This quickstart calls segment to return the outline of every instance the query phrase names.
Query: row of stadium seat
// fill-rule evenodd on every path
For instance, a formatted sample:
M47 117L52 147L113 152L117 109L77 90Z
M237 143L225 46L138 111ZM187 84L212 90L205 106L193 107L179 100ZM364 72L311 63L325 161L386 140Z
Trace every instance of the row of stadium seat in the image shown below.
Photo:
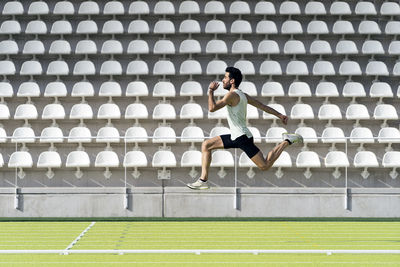
M22 149L27 150L26 145L35 143L37 141L42 144L50 144L50 149L53 150L55 144L60 144L64 142L78 144L81 149L83 144L85 144L93 142L107 144L108 149L113 144L139 144L152 142L165 145L177 143L178 138L174 128L167 126L160 126L156 128L151 136L146 129L140 126L134 126L127 129L124 136L120 136L119 130L115 127L109 126L102 127L97 131L97 135L93 137L90 129L84 126L73 127L69 132L69 136L64 139L63 130L56 126L43 128L40 137L36 137L33 129L28 127L19 127L14 130L10 140L13 143L18 143L22 144ZM398 129L393 127L387 127L380 129L377 138L374 138L372 131L366 127L357 127L352 129L348 140L350 144L359 144L359 150L364 150L365 144L374 144L376 139L379 144L387 144L386 151L392 150L392 144L400 144L400 133ZM314 128L308 127L300 127L295 130L295 133L302 135L304 139L304 145L303 150L308 150L308 144L315 144L320 142L332 145L331 150L336 150L336 145L346 143L346 138L342 128L329 126L331 127L325 127L319 139ZM263 142L275 144L282 141L282 134L288 131L282 127L272 127L267 130L264 138L262 138L259 129L253 126L249 128L253 135L255 144ZM200 127L191 125L184 128L181 133L180 140L181 143L191 143L191 148L196 143L204 142L205 138L204 132ZM216 126L210 130L209 137L230 133L229 129L224 126ZM8 141L6 133L4 129L0 127L0 143L5 143Z
M202 33L211 34L228 34L227 23L221 20L215 19L208 20L202 31L199 21L192 19L183 20L179 25L178 32L173 21L162 19L158 20L154 25L154 27L150 27L147 21L141 19L129 21L129 25L124 27L123 22L116 20L109 20L104 22L101 32L99 29L99 22L92 20L86 20L80 21L74 30L69 20L55 20L49 30L44 20L30 20L27 24L14 20L6 20L1 23L0 30L0 34L17 35L21 34L32 35L41 35L49 33L55 35L86 34L106 34L117 35L126 33L131 34L164 34L166 35L179 33L186 34L198 34ZM334 23L331 30L329 30L327 23L321 20L313 20L308 23L305 32L301 22L294 20L287 20L282 23L279 34L284 35L297 35L301 34L318 35L334 34L343 35L352 35L356 34L367 35L399 35L400 31L398 28L400 24L400 21L390 21L385 24L384 31L382 31L378 23L372 20L364 20L359 23L357 32L355 31L353 23L347 20L339 20ZM252 34L271 35L278 34L278 28L275 21L268 20L262 20L257 22L254 31L250 22L242 19L237 19L231 23L229 33L234 34ZM24 32L21 28L25 28Z
M265 1L256 2L253 13L247 2L243 1L234 1L229 5L229 9L226 9L224 3L220 1L208 1L205 6L203 12L201 12L199 5L196 1L182 1L179 5L177 13L173 2L167 1L157 1L154 8L150 9L147 1L135 1L129 4L129 8L126 11L123 3L116 1L107 1L101 11L98 3L93 1L86 1L79 3L79 7L76 12L73 2L67 1L60 1L56 3L51 11L46 2L40 1L31 2L26 13L23 6L19 1L10 1L4 4L2 15L45 15L49 14L60 15L72 15L76 14L85 15L95 15L99 14L110 15L120 15L128 13L134 15L144 15L152 13L158 15L185 14L198 14L202 13L211 15L222 14L244 15L248 14L267 15L273 15L277 14L284 15L298 15L302 14L309 15L324 15L328 14L335 15L350 15L352 14L365 16L378 14L377 9L382 16L391 16L400 15L400 7L398 2L385 2L379 6L373 2L363 1L356 4L353 11L348 3L344 1L336 1L329 4L329 9L325 8L329 3L323 2L311 1L306 4L303 13L299 4L294 1L285 1L275 5L273 2Z
M331 46L328 41L322 40L314 40L307 51L303 42L299 40L289 40L285 43L282 52L280 49L277 42L273 40L263 40L259 42L257 52L253 48L253 44L247 40L237 40L232 43L231 54L238 54L289 55L302 55L309 54L317 56L325 56L334 55ZM65 40L57 40L51 43L50 48L46 49L42 41L38 40L30 40L25 42L22 51L19 48L17 43L12 40L5 40L0 42L0 55L5 55L9 57L17 54L30 55L34 56L47 54L54 55L68 55L72 54L71 44ZM360 53L354 41L350 40L340 40L336 45L335 53L338 55L352 56L357 55L366 55L370 56L381 55L385 55L385 51L381 42L377 40L366 40L363 44ZM124 49L122 43L117 40L108 40L103 42L99 52L95 42L91 40L80 40L76 45L74 55L115 55L124 54ZM177 53L174 43L169 40L157 40L154 45L153 54L158 55L171 55ZM186 39L180 43L178 54L202 54L202 49L200 44L197 40L191 39ZM150 53L149 44L144 40L133 40L129 44L126 50L127 54L145 55ZM224 40L209 40L204 50L206 54L228 54L228 47ZM400 56L400 41L394 40L390 44L387 50L387 55Z
M174 153L166 150L158 150L152 157L152 167L163 168L164 173L157 176L162 179L171 177L167 168L177 167L177 161ZM312 174L310 168L322 168L319 155L313 151L303 151L296 155L296 168L306 168L304 175L306 178L310 178ZM103 175L107 178L110 178L112 174L109 168L116 168L120 167L120 162L117 153L113 151L101 151L96 156L94 167L107 168ZM133 176L137 179L140 175L138 168L148 167L147 155L142 151L135 150L125 153L122 166L135 169ZM341 174L338 169L345 167L351 167L346 153L339 151L332 151L327 153L324 159L325 167L330 168L336 168L332 175L336 178L339 178ZM73 151L68 154L65 164L66 167L77 168L76 177L81 178L83 174L81 168L89 168L91 163L88 153L84 151ZM47 175L51 179L54 175L52 169L61 167L62 161L58 152L54 151L44 151L39 155L36 166L38 168L48 168ZM365 168L361 174L365 179L369 176L367 168L376 168L380 166L376 156L372 151L360 151L355 155L353 165L357 168ZM221 169L217 174L223 178L226 174L224 168L231 168L235 165L233 156L230 151L224 150L217 150L212 153L211 167L216 167ZM20 170L18 174L20 178L24 178L25 174L22 168L33 168L33 162L31 154L26 151L18 151L11 154L8 163L8 168L19 168ZM201 167L201 151L190 150L183 153L181 160L181 167L188 167L192 168L191 174L196 173L194 167ZM400 152L396 151L385 152L383 157L381 166L394 169L390 174L392 178L397 178L396 168L400 168ZM275 163L273 167L279 168L276 174L278 178L282 177L283 173L280 168L288 168L292 167L292 160L288 153L284 151L281 156ZM243 152L240 156L239 161L239 167L251 168L247 175L252 178L255 172L251 169L257 166ZM0 153L0 167L4 167L4 160Z
M332 62L323 60L319 60L315 62L311 72L309 72L306 62L298 60L291 60L286 67L285 74L282 70L281 64L277 61L271 60L266 60L262 63L257 73L252 62L246 60L242 60L235 63L234 66L242 70L244 75L253 75L258 74L272 76L288 75L295 76L301 76L312 75L325 77L337 75L349 77L365 75L373 77L394 75L393 76L400 76L400 62L395 63L390 73L386 64L392 64L381 61L369 61L363 72L358 61L345 60L340 65L337 73ZM102 63L98 74L103 75L150 75L148 64L142 60L134 60L130 62L125 71L120 62L115 60L107 60ZM203 72L200 62L194 59L183 61L180 66L179 75L199 75L203 74L212 75L219 75L224 74L227 66L226 62L218 59L209 61L206 68L206 72ZM43 69L41 64L38 60L24 61L19 72L17 72L14 62L9 60L4 60L0 62L0 75L23 75L32 76L43 75ZM164 76L178 74L172 61L162 59L154 63L152 74ZM60 76L69 75L70 71L67 63L63 60L51 61L47 68L46 75ZM94 63L89 60L83 60L75 63L73 72L70 74L84 76L96 74L96 69Z
M13 88L12 84L5 82L0 82L0 97L4 102L4 98L10 98L14 96L14 90L17 91L15 96L24 98L27 97L29 103L31 98L44 97L55 98L57 104L57 99L69 96L74 97L95 97L94 85L88 81L75 83L72 88L70 94L68 94L67 85L62 82L52 82L47 84L42 95L39 85L35 82L30 81L21 83L18 88ZM301 103L301 98L314 96L326 98L325 104L331 98L335 98L339 97L339 92L336 84L332 82L321 82L316 86L314 95L312 92L309 84L305 82L292 82L288 87L288 91L286 94L281 83L273 81L264 83L259 94L254 82L246 80L240 84L241 90L251 96L255 96L260 95L264 97L272 97L272 104L275 97L283 97L287 96L299 99ZM152 93L149 94L148 85L142 81L138 81L130 82L127 86L124 93L119 83L114 81L108 81L101 84L96 97L120 97L124 96L131 97L138 97L137 102L139 102L139 97L145 97L150 95L154 97L174 98L178 95L174 83L166 81L159 81L154 85ZM393 98L395 89L385 82L373 82L369 89L368 96L363 84L356 82L346 82L341 91L341 97L351 97L354 103L356 98L363 98L367 97L375 99L379 99L378 103L381 103L383 98ZM180 85L179 95L183 97L190 97L203 96L203 89L201 84L196 81L186 81ZM214 93L215 96L220 97L226 94L227 91L223 89L220 82L220 86ZM400 98L400 87L398 87L396 96Z
M381 127L386 127L387 120L398 120L399 117L395 107L389 104L379 104L374 108L373 119L385 121ZM311 120L315 119L314 112L310 104L299 103L292 106L290 113L290 118L296 120L301 120L301 125L306 120ZM159 103L154 107L152 115L152 120L173 120L177 119L175 108L172 104L166 103ZM319 108L318 115L318 120L328 120L329 125L334 120L343 120L341 109L336 104L324 104ZM351 104L346 108L345 117L348 120L356 120L356 125L358 125L360 120L371 120L367 107L362 104ZM42 113L41 119L54 121L67 119L64 106L58 103L53 103L45 106ZM21 104L16 107L14 118L16 120L25 120L26 124L30 120L35 120L39 119L38 111L34 104ZM116 104L112 103L105 103L100 106L97 113L97 119L114 120L122 119L120 107ZM73 104L70 112L69 119L87 120L94 119L93 109L89 104L85 103ZM149 113L146 105L139 103L128 104L125 113L124 118L137 120L142 119L149 119ZM181 107L179 119L204 119L203 109L199 104L193 103L186 103ZM207 119L216 119L218 120L227 119L227 111L225 107L215 112L208 112ZM258 109L248 104L247 109L247 120L260 118ZM7 120L11 118L8 106L4 104L0 104L0 120ZM286 115L285 108L279 104L268 105L282 114ZM276 120L276 116L263 112L262 118Z

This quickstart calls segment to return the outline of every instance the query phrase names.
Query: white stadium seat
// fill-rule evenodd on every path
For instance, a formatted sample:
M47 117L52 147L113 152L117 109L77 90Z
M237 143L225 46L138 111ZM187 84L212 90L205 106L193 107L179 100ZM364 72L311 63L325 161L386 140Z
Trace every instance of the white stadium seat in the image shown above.
M175 14L175 9L173 3L168 1L158 1L155 6L153 11L155 15L156 14L161 15L166 15Z
M156 128L153 134L153 138L152 142L155 143L165 143L163 144L170 143L176 143L176 134L174 129L168 126L161 126L157 128Z
M96 138L96 142L99 143L106 143L107 145L106 150L111 150L110 145L110 143L119 143L120 139L120 136L118 130L114 127L107 127L107 126L99 129Z
M379 101L376 103L379 104L383 104L383 103L382 99L386 97L387 98L392 98L393 96L393 94L392 89L388 83L384 82L375 82L371 85L369 93L370 97L375 98L379 98Z
M30 168L33 166L33 162L32 157L30 153L26 151L17 151L12 153L9 160L8 165L9 168L14 168L19 169L18 176L20 179L24 178L26 174L23 172L23 168Z
M205 50L207 54L227 54L228 52L227 46L224 40L209 40L206 46L206 50Z
M51 43L49 50L49 54L51 54L66 55L71 54L71 47L69 42L64 40L56 40Z
M75 173L75 175L78 179L82 177L83 173L80 169L84 167L89 167L90 165L90 160L88 155L87 152L83 151L73 151L68 154L66 162L66 168L70 167L78 169Z
M47 27L45 22L41 20L32 20L34 21L29 21L27 25L25 30L25 34L39 35L46 34L47 32Z
M58 125L56 123L56 120L63 119L65 118L65 111L64 107L60 104L56 103L52 103L45 106L42 113L42 119L46 120L51 120L53 121L52 125L54 126Z
M153 32L156 34L175 34L175 27L173 23L171 21L167 20L158 20L154 26Z
M195 1L191 1L185 0L187 1L182 1L180 4L178 12L180 14L198 14L200 13L200 9L199 4Z
M91 136L92 136L89 128L81 126L77 127L75 127L70 130L68 138L68 143L77 143L81 146L82 143L89 143L92 141Z
M52 12L55 15L72 15L76 12L72 3L68 1L59 1L57 2L56 2Z
M185 34L196 34L201 33L201 30L199 22L196 20L191 19L187 19L187 20L182 21L179 27L179 32Z
M260 67L260 71L259 71L261 75L270 75L268 76L277 75L282 75L282 71L280 63L277 61L270 60L267 60L263 61Z
M360 125L359 121L362 120L366 120L370 119L370 116L368 110L366 106L361 104L352 104L348 106L346 112L346 119L349 120L356 120L356 122L354 125L354 127L359 127Z
M310 97L312 96L310 86L307 84L309 83L301 82L294 82L289 85L288 93L289 97L297 97L298 99L297 103L302 103L301 97Z
M220 1L208 1L205 6L204 9L204 13L206 14L210 14L214 15L219 14L225 14L226 11L225 10L224 4Z
M256 33L259 34L269 35L270 34L278 34L278 30L275 22L274 21L266 20L262 20L258 22L256 26Z
M311 168L320 168L321 164L320 159L317 153L313 151L302 151L297 155L296 162L296 167L301 168L306 168L306 170L303 174L308 180L312 175Z
M184 143L190 142L188 143L203 142L204 140L204 133L202 129L200 127L196 126L187 126L182 130L181 137L182 137L181 142Z
M315 93L316 98L317 97L325 97L325 102L324 100L323 104L329 104L329 97L339 97L339 93L336 84L332 82L321 82L317 85Z
M331 174L335 177L334 178L338 179L341 175L341 173L338 168L348 167L350 166L349 161L346 154L344 152L340 151L329 151L325 158L325 165L327 168L331 168L331 167L335 168L335 171Z
M252 32L252 28L250 22L249 22L245 20L239 20L241 19L233 21L233 22L231 26L230 32L234 34L251 34Z
M205 33L210 34L226 34L227 32L226 26L224 22L222 20L212 19L214 20L209 20L206 24L205 29Z
M377 13L374 3L370 2L363 1L357 3L355 9L355 14L360 15L365 15L363 16L370 15L376 15Z
M264 40L259 43L257 52L259 53L257 54L265 54L269 55L274 54L279 54L280 52L279 46L278 45L276 41L272 40Z
M350 134L350 142L354 144L360 144L360 146L357 150L357 151L361 151L365 150L364 148L364 144L367 144L374 143L374 140L372 132L369 128L365 127L357 127L352 130Z
M131 21L128 27L128 33L131 34L148 34L150 31L149 25L148 25L147 21L139 19L137 20L135 20Z
M97 52L97 47L95 42L91 40L82 40L78 42L75 49L75 54L96 54Z
M149 74L149 70L148 66L146 62L142 60L132 60L128 65L126 72L127 75L145 75Z
M385 150L385 151L389 151L393 150L392 147L392 143L400 143L400 132L397 128L391 127L384 127L386 128L381 128L378 134L378 143L388 144Z
M100 75L122 75L122 67L120 61L110 60L102 63L100 70Z
M235 67L241 70L243 76L244 75L255 75L256 73L254 65L251 61L247 60L240 60L236 62L235 61L234 67Z
M63 134L62 130L58 127L53 127L55 126L51 127L47 127L42 130L41 135L39 141L41 143L50 143L51 146L49 150L54 151L55 151L54 144L55 143L61 143L64 141Z
M196 60L187 60L183 62L182 61L179 72L182 75L198 75L202 74L202 68L200 62Z
M51 168L60 168L62 163L61 160L60 154L54 151L44 151L39 155L37 163L37 168L46 168L49 170L46 172L46 176L50 179L54 177L54 173Z
M3 34L10 34L8 35L16 34L20 34L21 32L21 26L19 22L15 20L6 20L4 21L3 21L0 27L0 33Z
M318 118L321 120L328 120L328 124L324 127L332 127L332 120L340 120L342 119L342 115L340 109L337 105L333 104L323 104L320 108L318 114Z
M153 53L156 54L175 54L175 47L172 41L168 40L159 40L154 44Z
M381 124L381 128L388 127L387 122L387 120L398 120L399 118L396 109L393 105L387 104L380 104L376 106L373 113L373 118L377 120L383 120L383 123Z
M369 174L370 173L366 170L369 168L374 167L379 167L379 164L376 156L374 152L368 151L359 151L354 157L354 161L353 163L355 168L363 168L363 172L362 170L361 175L364 179L368 178Z
M135 1L130 4L128 13L131 14L135 15L148 14L150 13L150 10L147 2L143 1Z
M168 60L159 60L154 64L153 73L155 75L164 75L162 76L169 75L174 75L175 73L175 68L173 62L172 62Z
M123 167L130 168L134 168L134 170L131 175L135 178L139 178L141 174L138 170L138 167L146 167L148 164L147 158L144 152L142 151L130 151L125 154L123 162Z
M132 40L129 44L127 49L127 53L130 54L149 54L149 48L148 43L144 40Z
M393 180L394 179L398 176L398 172L395 169L400 167L400 152L398 151L389 151L385 153L382 160L382 166L386 168L392 168L392 171L390 172L390 176Z
M296 104L292 107L291 111L290 116L292 119L300 119L300 124L297 126L300 127L306 126L304 122L304 120L310 119L314 119L314 113L311 106L307 104Z
M342 95L345 97L352 97L352 102L351 100L350 104L354 104L356 103L355 98L358 97L366 97L366 93L364 87L361 83L357 82L346 82L344 86L342 91Z
M374 21L365 20L361 21L359 25L358 32L361 34L365 34L369 35L376 34L381 34L381 31L378 24Z
M85 1L81 3L78 10L78 14L85 15L93 15L101 13L99 7L97 3L92 1Z
M170 151L158 151L153 155L152 162L152 166L158 168L162 168L164 169L158 171L158 179L170 179L171 175L169 170L165 170L167 169L165 168L176 167L177 163L174 153Z
M106 3L103 10L103 14L108 15L121 15L125 13L124 7L122 3L117 1L111 1Z
M181 159L181 167L189 167L191 168L191 172L190 170L189 175L193 178L194 178L198 175L198 171L195 170L195 167L201 167L201 151L191 150L189 151L185 151L182 156Z
M250 14L250 7L248 3L244 1L235 1L230 4L229 13L232 14L242 15L243 14Z
M58 20L60 21L55 21L52 26L50 32L52 34L64 35L73 33L72 32L72 27L70 22L65 20Z
M254 11L255 14L262 15L274 15L276 14L276 10L274 5L272 2L262 1L258 1L256 5Z
M340 15L338 16L345 15L350 15L352 12L348 3L343 1L336 1L338 2L333 2L330 7L330 14L335 15Z
M266 134L265 138L266 136L265 142L268 143L279 143L283 141L282 134L287 132L287 130L281 127L272 127L267 130Z
M22 15L24 12L24 8L21 2L15 1L9 1L4 4L4 5L2 13L4 15Z
M82 20L84 21L80 21L76 29L76 33L79 34L97 34L98 32L98 27L95 21L91 20Z
M118 54L122 54L123 52L123 48L121 42L117 40L107 40L102 44L101 51L102 54L111 55Z
M391 16L400 15L400 8L399 3L393 2L386 2L382 3L380 10L381 15L386 16Z
M119 159L117 154L113 151L100 151L97 155L95 161L95 167L103 167L106 169L104 173L103 174L107 180L108 179L110 178L112 174L110 170L108 169L113 167L115 168L119 166Z
M201 46L198 40L186 39L182 41L179 48L179 53L182 54L196 54L201 53Z
M46 74L49 75L53 75L57 76L64 75L68 75L69 73L69 69L68 65L65 61L59 60L55 61L53 61L49 63Z
M300 7L298 3L294 1L286 1L282 2L279 9L279 13L282 15L297 15L301 14Z
M332 50L331 46L328 41L322 40L316 40L311 43L309 51L311 55L319 55L321 59L322 55L330 55L332 54Z
M322 138L321 139L322 143L325 143L332 144L330 151L332 151L336 150L336 146L335 145L339 143L346 143L345 135L342 129L338 127L326 127L323 131L321 136Z
M227 174L224 168L227 168L234 167L234 160L231 152L226 150L217 150L212 153L212 157L210 167L216 167L221 169L217 173L220 178L224 178Z
M111 35L118 34L122 34L124 33L124 29L122 24L120 21L116 20L108 20L110 21L106 21L103 25L102 32L104 34L113 34Z
M128 143L144 143L148 142L148 135L146 129L140 126L135 126L128 128L125 133L125 142Z

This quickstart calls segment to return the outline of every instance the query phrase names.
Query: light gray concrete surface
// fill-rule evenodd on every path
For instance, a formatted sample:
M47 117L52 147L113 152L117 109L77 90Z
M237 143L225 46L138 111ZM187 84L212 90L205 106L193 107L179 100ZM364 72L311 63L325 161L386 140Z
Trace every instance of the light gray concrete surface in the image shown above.
M346 190L341 188L330 189L324 188L279 188L275 189L267 188L239 188L235 197L235 188L215 188L205 191L193 191L183 187L149 188L134 188L128 189L129 202L128 209L124 209L125 188L87 188L78 190L62 188L24 188L19 191L19 209L14 209L15 190L0 190L0 217L7 217L400 217L400 189L359 189L349 190L348 206L345 210Z

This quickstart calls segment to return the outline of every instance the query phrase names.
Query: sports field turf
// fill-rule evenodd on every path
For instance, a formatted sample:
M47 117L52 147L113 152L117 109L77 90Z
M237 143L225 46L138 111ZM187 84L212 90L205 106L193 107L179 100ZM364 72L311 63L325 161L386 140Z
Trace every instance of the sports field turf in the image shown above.
M69 251L80 250L192 250L200 249L225 250L400 250L400 222L336 221L143 221L106 222L100 220L94 224L87 222L0 222L0 250L65 250L70 247ZM198 255L194 253L188 254L106 254L71 254L67 255L51 254L0 254L0 266L115 266L128 265L158 266L162 265L175 266L248 266L252 265L285 266L325 266L329 265L346 266L400 266L400 254L282 254L215 254L205 253ZM78 240L77 239L86 228L87 232ZM72 246L74 240L78 241Z

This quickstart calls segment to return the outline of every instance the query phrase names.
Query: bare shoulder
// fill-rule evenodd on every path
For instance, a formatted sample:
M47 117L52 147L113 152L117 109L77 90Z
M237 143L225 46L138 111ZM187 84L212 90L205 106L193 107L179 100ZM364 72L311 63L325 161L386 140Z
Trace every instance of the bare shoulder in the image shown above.
M230 105L234 106L237 105L240 100L240 96L236 93L231 91L229 91L224 97L229 104Z

